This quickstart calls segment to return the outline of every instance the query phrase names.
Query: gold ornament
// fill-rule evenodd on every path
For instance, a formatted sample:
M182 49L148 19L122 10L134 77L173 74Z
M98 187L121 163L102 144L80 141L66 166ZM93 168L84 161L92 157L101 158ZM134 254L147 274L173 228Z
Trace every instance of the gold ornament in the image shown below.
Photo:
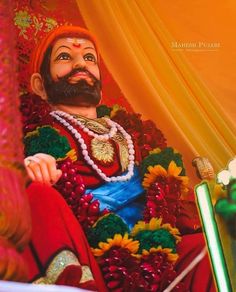
M103 140L99 140L98 138L93 138L91 144L91 148L93 157L100 161L106 163L111 163L114 159L114 151L115 153L114 147L111 142ZM107 123L103 118L99 118L95 120L92 120L78 115L74 115L82 124L90 130L98 134L109 134L109 129ZM127 169L129 162L129 157L128 146L126 140L123 135L119 131L111 138L117 145L118 143L119 154L122 171L124 171Z
M99 138L93 138L91 142L91 148L93 157L97 159L99 161L101 161L105 163L109 163L113 161L114 153L114 149L112 144L111 143L111 142L98 139Z
M95 120L93 119L88 119L88 118L76 115L72 115L87 128L92 131L98 134L108 134L109 132L109 128L108 130L107 124L105 120L101 118Z
M129 157L128 146L126 140L121 133L117 132L112 139L118 144L119 148L120 164L121 162L122 171L125 171L127 169L129 162Z
M88 266L81 265L74 253L68 250L64 250L59 253L59 254L55 256L49 265L45 273L45 276L37 279L32 283L37 284L55 284L58 278L61 274L68 266L72 265L76 266L80 266L82 270L82 274L81 279L78 279L78 284L87 282L88 281L93 281L94 279L90 269Z

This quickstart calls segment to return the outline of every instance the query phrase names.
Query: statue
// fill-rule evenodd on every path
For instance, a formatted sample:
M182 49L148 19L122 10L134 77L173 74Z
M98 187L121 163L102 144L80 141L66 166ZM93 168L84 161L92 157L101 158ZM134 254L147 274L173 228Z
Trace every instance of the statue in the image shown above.
M23 115L25 138L25 164L28 175L32 182L28 188L29 198L31 206L33 231L32 240L24 255L29 264L31 281L37 283L54 283L75 286L92 290L130 291L163 291L179 272L185 269L202 248L204 241L201 233L196 211L180 154L167 145L164 137L151 121L142 121L139 114L129 113L117 105L112 108L101 105L101 80L98 49L93 36L86 30L73 26L62 26L52 31L41 41L33 53L31 61L31 88L35 95L23 96L21 108ZM175 287L180 290L206 291L215 291L207 257L180 283Z

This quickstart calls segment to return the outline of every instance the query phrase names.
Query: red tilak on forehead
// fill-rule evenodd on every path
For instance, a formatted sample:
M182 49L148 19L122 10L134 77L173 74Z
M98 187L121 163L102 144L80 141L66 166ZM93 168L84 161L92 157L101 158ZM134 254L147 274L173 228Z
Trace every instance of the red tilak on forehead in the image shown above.
M68 42L72 43L72 46L78 48L79 48L82 46L80 45L86 42L86 41L85 39L75 38L67 38L67 42Z
M75 47L80 48L81 46L81 44L79 43L73 43L72 45Z

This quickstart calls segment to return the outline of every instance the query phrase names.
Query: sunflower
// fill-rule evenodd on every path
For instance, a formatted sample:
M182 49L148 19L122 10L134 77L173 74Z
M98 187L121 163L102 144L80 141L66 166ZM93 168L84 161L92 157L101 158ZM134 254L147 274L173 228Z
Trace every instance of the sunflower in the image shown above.
M131 236L135 236L141 231L148 230L152 231L160 229L164 229L168 231L169 233L173 235L176 240L176 243L180 242L181 239L180 234L178 229L176 228L171 227L171 225L167 223L166 224L162 224L162 218L156 219L158 218L153 218L148 222L150 223L145 223L144 221L140 221L136 224L135 225L131 231Z
M101 256L108 251L113 247L118 246L118 247L127 249L131 252L129 253L136 253L138 250L139 246L139 242L134 240L130 238L128 238L128 233L125 233L123 237L121 234L115 234L113 238L111 238L107 239L107 242L101 242L98 244L99 248L92 248L92 251L95 256Z
M178 167L174 161L172 160L169 165L167 170L163 167L161 165L149 166L148 169L148 174L147 172L144 176L143 184L142 182L143 187L147 189L148 188L152 185L151 184L155 182L158 176L159 177L160 176L168 178L169 177L173 177L178 180L181 181L181 188L182 194L184 194L188 192L188 187L187 189L189 179L188 178L187 176L180 176L181 170L182 172L182 167Z
M146 256L147 255L154 253L163 253L167 255L167 257L168 261L174 263L176 262L178 258L178 254L174 253L172 253L172 249L168 248L163 248L160 246L156 248L153 247L148 250L150 251L148 251L144 249L142 251L142 255Z

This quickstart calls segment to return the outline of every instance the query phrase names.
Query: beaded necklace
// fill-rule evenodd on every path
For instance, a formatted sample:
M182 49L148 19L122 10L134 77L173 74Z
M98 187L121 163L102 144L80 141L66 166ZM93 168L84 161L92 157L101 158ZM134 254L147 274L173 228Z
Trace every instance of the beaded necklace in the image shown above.
M113 121L108 118L104 118L107 124L110 128L109 133L103 134L97 134L89 129L82 123L71 115L62 111L53 111L49 114L52 116L61 124L68 129L74 137L78 142L82 150L82 154L85 160L97 173L104 181L109 182L127 181L133 176L134 172L134 162L135 158L134 153L135 155L134 147L131 136L124 130L124 128L117 123ZM115 135L118 130L119 130L126 140L128 147L128 151L129 155L128 158L129 162L128 167L128 171L125 175L108 177L98 166L91 158L89 155L86 144L80 133L73 127L72 123L73 123L90 136L105 141L107 141Z

